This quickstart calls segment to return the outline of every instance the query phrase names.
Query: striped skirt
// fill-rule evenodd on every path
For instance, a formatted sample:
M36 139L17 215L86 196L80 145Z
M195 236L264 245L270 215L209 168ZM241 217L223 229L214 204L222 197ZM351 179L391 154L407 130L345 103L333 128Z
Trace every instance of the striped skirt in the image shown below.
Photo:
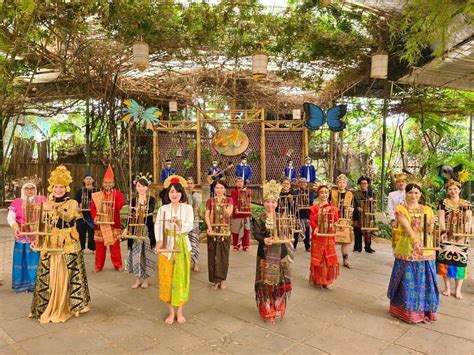
M17 293L26 291L33 292L35 287L37 271L40 255L41 253L31 250L31 243L21 243L15 240L14 247L12 271L12 287Z

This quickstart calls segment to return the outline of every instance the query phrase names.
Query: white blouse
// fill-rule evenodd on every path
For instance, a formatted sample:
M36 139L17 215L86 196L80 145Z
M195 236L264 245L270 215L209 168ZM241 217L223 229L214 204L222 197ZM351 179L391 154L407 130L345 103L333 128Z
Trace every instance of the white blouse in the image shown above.
M155 235L157 243L158 244L164 240L163 229L163 223L167 223L165 225L166 230L173 231L173 224L169 220L173 217L175 217L181 221L181 228L176 229L176 233L188 233L192 231L194 222L194 216L193 207L185 203L181 203L176 211L173 209L171 204L164 205L159 208L154 228L155 228ZM168 249L175 249L175 238L167 238L167 245L162 247ZM191 245L188 237L185 238L187 251L191 251ZM163 254L169 261L171 258L173 253L165 253Z

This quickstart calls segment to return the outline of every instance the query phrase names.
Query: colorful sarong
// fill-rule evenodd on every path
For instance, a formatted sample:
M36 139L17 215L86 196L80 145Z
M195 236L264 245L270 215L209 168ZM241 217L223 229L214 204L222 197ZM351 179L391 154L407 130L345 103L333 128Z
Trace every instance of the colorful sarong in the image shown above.
M390 313L394 316L408 323L417 323L421 322L426 318L430 320L436 320L439 303L439 293L436 278L436 270L434 260L415 261L409 261L396 258L394 264L388 290L387 295L390 300Z
M257 257L257 261L255 285L256 303L261 317L265 320L279 318L283 319L286 309L287 301L292 289L289 262L286 258L281 260L281 243L269 246L265 246L265 259Z
M13 254L12 277L12 287L17 293L27 291L34 292L37 271L40 255L41 253L31 250L31 243L21 243L15 240Z
M440 245L442 249L437 256L437 273L445 277L457 279L466 279L467 275L468 252L469 248L467 245L459 245L448 242L441 242Z
M187 233L176 234L175 246L182 252L177 253L173 253L173 257L169 260L165 255L161 254L159 256L159 270L158 274L159 278L159 296L160 300L175 307L181 306L185 304L189 301L190 287L190 270L191 266L190 253L187 249L185 238L187 238ZM174 234L170 231L167 231L167 237L172 238Z

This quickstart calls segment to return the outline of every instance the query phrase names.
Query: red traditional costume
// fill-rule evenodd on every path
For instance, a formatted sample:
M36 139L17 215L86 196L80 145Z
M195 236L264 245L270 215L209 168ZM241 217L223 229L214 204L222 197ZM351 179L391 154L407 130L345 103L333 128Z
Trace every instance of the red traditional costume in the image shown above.
M336 252L335 229L334 223L339 219L339 212L337 208L328 203L320 205L315 205L310 208L310 222L312 233L311 253L310 276L310 281L319 286L326 286L330 285L335 281L339 274L339 264ZM320 213L324 208L324 214ZM323 229L322 223L326 224Z
M106 251L106 247L110 246L111 259L115 269L118 270L123 270L120 246L121 225L120 218L120 211L124 205L124 197L120 191L113 189L109 191L103 190L92 194L91 215L95 223L99 206L101 205L102 201L109 200L113 200L113 224L95 224L95 229L94 238L96 242L95 261L95 267L96 271L101 271L105 263ZM114 182L114 174L110 165L109 165L104 176L103 182L110 181Z

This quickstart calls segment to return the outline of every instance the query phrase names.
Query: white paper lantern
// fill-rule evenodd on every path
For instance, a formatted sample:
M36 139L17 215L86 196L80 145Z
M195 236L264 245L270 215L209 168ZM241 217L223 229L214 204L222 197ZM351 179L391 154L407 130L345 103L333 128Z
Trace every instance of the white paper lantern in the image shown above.
M379 52L372 55L371 68L371 78L378 79L387 79L388 69L388 55L383 52Z
M173 100L169 101L169 112L172 113L177 113L178 109L177 101Z
M301 119L301 110L299 109L293 109L292 112L292 116L293 120L300 119Z
M140 41L133 44L133 61L134 67L141 71L146 70L149 66L149 47L147 43L145 42Z
M268 57L265 53L261 52L256 52L252 57L252 76L254 80L258 80L266 78L268 73L267 69L268 61Z

